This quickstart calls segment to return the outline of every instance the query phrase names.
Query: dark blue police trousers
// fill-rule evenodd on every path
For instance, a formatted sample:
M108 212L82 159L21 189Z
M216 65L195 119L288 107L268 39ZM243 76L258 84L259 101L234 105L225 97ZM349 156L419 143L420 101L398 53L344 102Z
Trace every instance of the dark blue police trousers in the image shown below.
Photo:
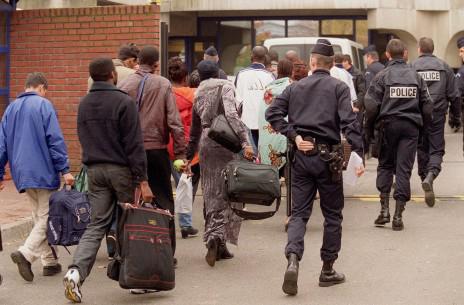
M418 173L423 181L428 173L431 172L437 177L441 171L441 166L445 152L445 143L444 132L446 120L446 113L440 114L434 112L432 124L425 130L419 142L417 153L418 165Z
M331 174L328 163L321 160L320 155L308 156L298 150L295 154L295 160L292 164L292 196L293 200L292 211L288 227L288 242L285 253L287 257L292 253L296 254L301 261L304 250L304 238L306 231L306 226L312 212L313 204L317 191L319 191L320 199L320 206L325 219L324 224L323 243L320 251L321 259L328 262L336 260L341 247L342 227L344 200L343 185L342 181L336 182L332 182Z

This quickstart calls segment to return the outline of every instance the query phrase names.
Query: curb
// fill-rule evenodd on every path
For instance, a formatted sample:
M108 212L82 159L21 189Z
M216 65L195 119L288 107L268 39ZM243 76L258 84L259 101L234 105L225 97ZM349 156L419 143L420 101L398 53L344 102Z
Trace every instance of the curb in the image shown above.
M23 239L27 237L32 230L33 224L32 217L28 217L23 220L17 221L9 224L5 224L1 226L2 239L3 243L11 242Z

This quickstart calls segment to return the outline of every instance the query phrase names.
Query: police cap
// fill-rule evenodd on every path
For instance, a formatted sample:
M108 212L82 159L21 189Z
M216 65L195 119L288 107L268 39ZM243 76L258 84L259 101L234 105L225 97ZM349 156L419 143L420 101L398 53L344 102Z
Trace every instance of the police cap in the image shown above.
M312 53L318 54L326 56L333 56L334 54L333 48L330 42L326 39L318 39L316 44L311 52Z

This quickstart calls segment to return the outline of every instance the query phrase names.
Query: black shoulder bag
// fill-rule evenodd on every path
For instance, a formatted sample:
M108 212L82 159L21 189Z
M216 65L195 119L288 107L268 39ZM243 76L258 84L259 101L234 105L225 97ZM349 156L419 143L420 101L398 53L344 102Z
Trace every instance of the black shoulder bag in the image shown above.
M218 93L215 102L216 103L212 114L216 116L214 118L211 122L211 125L207 136L227 149L235 153L239 153L242 149L241 142L237 134L231 126L226 118L225 113L222 97L222 92L223 86L221 85L218 89Z

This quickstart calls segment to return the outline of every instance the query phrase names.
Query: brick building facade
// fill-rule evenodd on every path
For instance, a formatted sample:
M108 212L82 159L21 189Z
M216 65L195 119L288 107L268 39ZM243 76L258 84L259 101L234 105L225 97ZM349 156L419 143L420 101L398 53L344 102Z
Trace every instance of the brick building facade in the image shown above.
M149 45L159 46L159 6L153 5L143 6L112 6L85 8L54 9L17 11L13 13L11 28L11 70L10 97L14 99L23 90L24 83L28 73L36 71L45 73L49 83L48 97L53 103L57 111L61 127L65 136L72 168L75 172L80 167L80 148L76 130L77 109L80 98L85 95L87 90L88 65L92 58L102 56L115 57L120 46L129 42L133 42L140 46Z

